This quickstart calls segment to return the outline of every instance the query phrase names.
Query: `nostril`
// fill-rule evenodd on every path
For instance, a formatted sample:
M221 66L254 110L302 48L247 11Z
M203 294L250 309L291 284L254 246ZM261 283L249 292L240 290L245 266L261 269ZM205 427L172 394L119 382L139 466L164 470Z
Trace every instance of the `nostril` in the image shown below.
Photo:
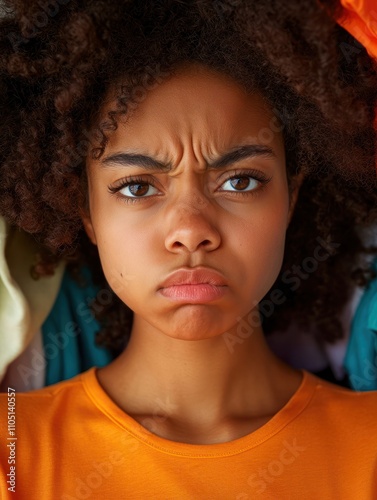
M207 239L205 239L198 245L194 247L190 250L190 249L190 245L188 244L183 243L177 239L174 243L173 247L177 249L179 248L186 247L189 249L189 251L193 251L199 247L203 246L206 247L211 245L211 241Z

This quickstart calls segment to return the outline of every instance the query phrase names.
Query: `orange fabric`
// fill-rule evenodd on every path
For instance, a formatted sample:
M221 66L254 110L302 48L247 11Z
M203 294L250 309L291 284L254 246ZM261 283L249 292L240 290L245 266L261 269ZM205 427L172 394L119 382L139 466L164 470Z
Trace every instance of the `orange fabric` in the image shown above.
M344 8L343 15L336 21L345 29L357 40L365 47L371 57L377 58L377 5L375 0L341 0L341 4Z
M199 500L203 499L230 500L245 500L257 498L370 500L377 497L377 393L356 393L327 383L304 371L301 386L288 403L265 425L251 434L227 443L204 445L197 445L173 442L150 433L118 407L101 388L96 376L95 367L69 380L37 391L16 395L16 440L7 440L7 394L1 394L0 401L0 495L1 499L34 500L116 499ZM15 442L16 464L16 494L9 492L7 482L9 446L11 442Z
M337 22L345 29L359 42L364 46L371 57L377 59L377 5L376 0L339 0L343 8L343 13L341 17L337 19ZM374 123L375 128L377 129L377 110L376 108Z

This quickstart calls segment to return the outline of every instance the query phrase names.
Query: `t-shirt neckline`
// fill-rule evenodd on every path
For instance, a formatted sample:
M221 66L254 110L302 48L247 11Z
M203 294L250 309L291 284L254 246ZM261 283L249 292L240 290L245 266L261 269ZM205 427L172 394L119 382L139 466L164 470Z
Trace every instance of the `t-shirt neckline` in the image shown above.
M305 370L301 370L302 380L296 391L284 406L265 424L251 433L231 441L211 444L194 444L172 441L152 433L120 408L105 391L100 384L97 375L98 367L93 367L80 375L85 390L92 403L109 419L115 424L140 442L164 453L177 456L196 457L223 457L238 454L258 446L275 435L295 418L301 414L309 403L319 382L316 377Z

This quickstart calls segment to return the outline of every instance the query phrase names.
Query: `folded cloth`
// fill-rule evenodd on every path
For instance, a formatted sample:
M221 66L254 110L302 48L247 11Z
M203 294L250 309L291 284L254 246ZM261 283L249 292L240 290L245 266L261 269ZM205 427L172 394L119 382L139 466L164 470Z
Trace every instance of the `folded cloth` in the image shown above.
M0 392L8 392L9 386L18 392L26 392L38 389L43 388L45 384L45 362L41 330L40 332L39 330L34 336L23 352L8 366L6 373L0 384Z
M0 381L4 376L8 366L24 351L40 328L48 315L58 293L64 269L63 262L59 265L53 276L44 277L37 280L33 279L30 273L30 269L34 261L38 248L33 239L18 229L9 227L1 216L0 219Z
M377 390L377 277L368 284L368 285L361 299L352 322L351 328L351 332L344 362L344 366L349 376L350 383L353 388L360 391ZM373 263L374 270L377 271L377 258Z
M46 386L68 379L94 366L100 367L110 363L115 357L106 349L95 344L95 334L101 328L89 309L90 302L96 297L105 303L110 299L108 290L102 290L93 284L89 268L83 267L80 272L85 281L85 285L81 286L66 269L58 297L48 317L42 327L43 343L46 361L45 380Z
M376 0L340 0L343 10L341 15L336 21L345 29L359 42L364 46L370 56L371 57L377 59L377 7ZM374 123L375 128L377 129L377 110L376 108ZM351 46L351 50L355 50L355 48Z
M355 390L377 390L377 278L370 283L360 301L351 325L351 331L344 362L344 367L348 373L350 383ZM359 42L363 45L372 58L377 58L377 5L375 0L340 0L343 10L337 22L345 29ZM373 265L377 271L377 260ZM377 128L377 112L375 122Z
M337 22L365 47L371 57L377 58L377 5L375 0L340 0L343 10L342 14L337 20Z

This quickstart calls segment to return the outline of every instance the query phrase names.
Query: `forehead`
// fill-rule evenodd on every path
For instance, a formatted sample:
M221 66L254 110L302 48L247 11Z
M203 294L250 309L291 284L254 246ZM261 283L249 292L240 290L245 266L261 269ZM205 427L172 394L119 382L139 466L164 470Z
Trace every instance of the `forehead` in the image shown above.
M269 146L282 148L282 138L280 133L264 134L274 117L270 107L259 91L247 92L242 85L227 75L202 65L189 63L167 75L151 89L138 88L135 101L127 115L118 119L118 129L110 134L107 148L116 149L129 144L144 150L146 147L158 150L160 157L173 145L191 143L205 149L209 156L233 143L251 142L265 145L264 137L268 137ZM107 99L107 103L102 111L103 116L114 107L115 102L114 97L120 88L119 84L113 86Z

